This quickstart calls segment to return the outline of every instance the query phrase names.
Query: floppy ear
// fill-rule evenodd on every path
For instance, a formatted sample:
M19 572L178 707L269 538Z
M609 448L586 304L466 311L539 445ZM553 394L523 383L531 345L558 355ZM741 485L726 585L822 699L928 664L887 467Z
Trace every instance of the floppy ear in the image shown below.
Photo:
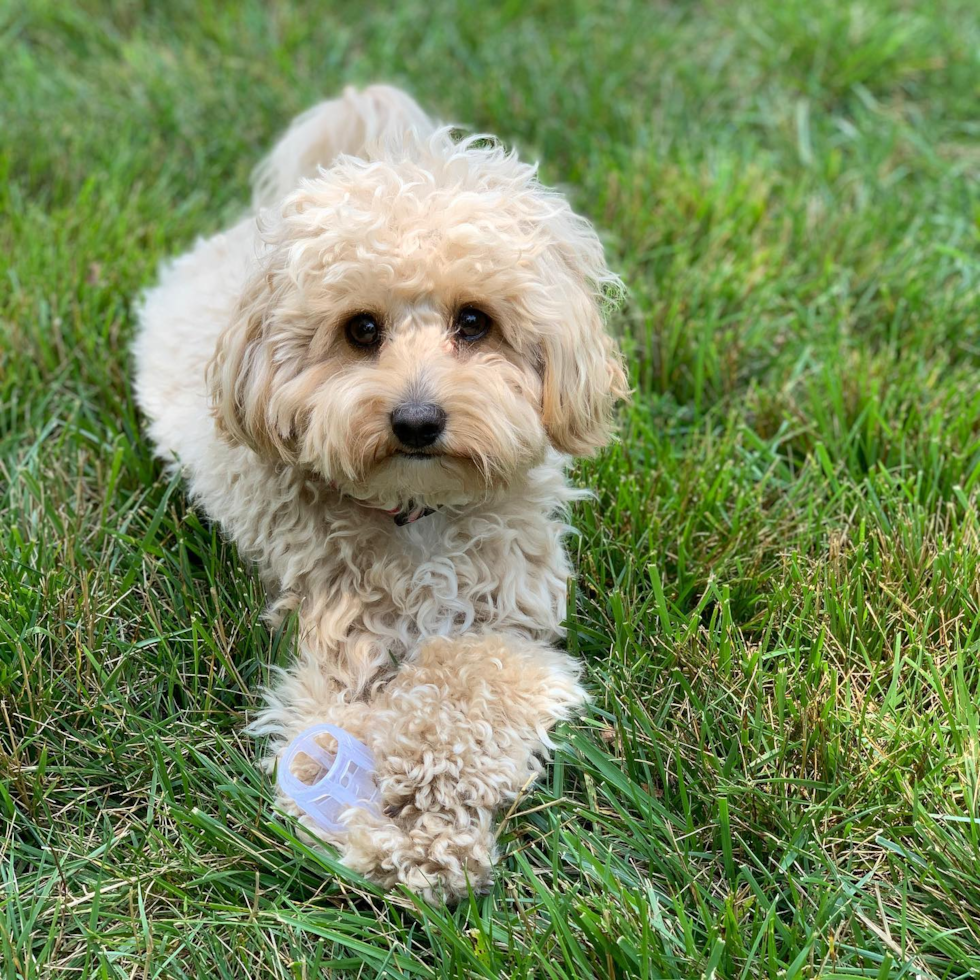
M628 397L629 392L621 355L615 342L606 332L603 315L605 306L614 306L624 291L621 281L606 268L601 244L588 222L569 211L555 216L559 219L553 256L559 271L557 275L561 306L558 319L541 339L543 380L542 417L552 443L559 451L576 456L590 455L609 441L612 427L612 411L616 401Z
M214 418L219 431L227 441L248 446L263 456L291 461L293 457L293 438L295 422L284 387L294 372L275 355L274 337L284 292L284 276L274 250L271 263L248 280L231 319L221 334L207 370L208 389Z

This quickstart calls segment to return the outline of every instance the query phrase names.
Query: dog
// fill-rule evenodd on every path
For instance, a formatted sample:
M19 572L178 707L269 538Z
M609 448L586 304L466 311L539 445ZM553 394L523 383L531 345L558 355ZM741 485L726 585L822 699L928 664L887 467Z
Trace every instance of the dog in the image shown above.
M401 883L435 903L489 888L496 852L493 815L531 786L553 746L548 731L587 702L578 664L560 648L571 567L563 546L568 503L578 496L564 476L569 457L591 455L611 438L614 404L628 395L622 356L604 324L624 292L590 223L491 136L468 137L433 121L407 94L378 84L318 105L296 119L256 172L252 209L241 221L162 268L158 284L143 296L135 345L135 391L157 454L185 477L191 500L256 564L269 592L272 621L295 610L299 628L295 661L269 692L249 731L268 738L267 770L296 733L319 721L340 725L374 753L384 813L350 809L344 834L327 835L282 797L277 801L315 836L335 845L344 864L388 888Z

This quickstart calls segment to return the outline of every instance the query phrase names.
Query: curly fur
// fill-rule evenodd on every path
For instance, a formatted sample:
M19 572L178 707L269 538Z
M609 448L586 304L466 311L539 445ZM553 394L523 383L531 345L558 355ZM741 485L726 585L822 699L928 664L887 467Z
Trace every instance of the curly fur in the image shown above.
M192 499L257 563L273 595L273 612L298 608L301 635L297 657L249 728L270 738L269 767L288 740L309 724L331 720L364 740L375 751L385 817L352 811L347 832L333 840L346 863L383 884L405 883L431 899L456 897L488 883L494 856L493 813L533 781L550 746L548 730L585 701L575 663L552 646L562 634L569 566L562 546L564 505L575 496L563 477L564 455L591 453L609 438L612 405L626 390L619 354L603 326L604 305L621 290L591 226L537 179L535 170L486 136L458 140L397 89L376 85L322 104L298 118L257 172L253 213L162 269L159 283L145 298L136 345L137 394L159 454L185 474ZM400 455L390 421L391 410L406 397L437 401L449 418L435 457L421 461ZM478 304L494 321L491 336L471 346L454 341L451 322L460 304ZM371 354L351 348L343 323L362 310L383 318L384 342ZM412 505L438 508L419 523L397 528L384 510Z

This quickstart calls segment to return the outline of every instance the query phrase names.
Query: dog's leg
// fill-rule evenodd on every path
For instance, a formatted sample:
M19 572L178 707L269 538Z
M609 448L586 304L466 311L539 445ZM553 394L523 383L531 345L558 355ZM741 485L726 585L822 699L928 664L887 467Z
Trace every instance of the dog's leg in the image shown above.
M534 781L552 744L547 733L558 720L569 717L586 700L573 659L545 645L518 637L474 635L457 639L431 639L422 646L416 659L404 665L372 702L370 743L374 752L386 810L395 825L352 833L344 861L384 883L403 882L430 900L455 898L487 887L496 854L493 813Z
M355 598L334 595L323 601L301 603L299 610L299 638L297 658L287 671L280 671L277 683L264 691L266 705L249 724L250 735L271 736L263 766L270 770L281 752L295 736L310 726L326 722L342 727L364 742L370 727L370 703L373 693L392 673L394 666L387 644L363 626L364 605ZM279 600L278 609L289 609L289 597Z
M253 736L269 736L266 754L259 765L271 772L290 743L301 731L320 723L335 724L373 748L378 725L373 716L373 696L395 669L386 647L361 625L362 606L356 599L334 596L330 601L300 604L299 613L300 638L297 658L287 671L280 671L277 683L265 690L266 705L247 727ZM296 817L312 839L332 843L348 865L388 887L397 881L393 856L412 846L405 833L387 817L360 810L352 811L346 832L332 833L323 830L291 800L276 790L277 806ZM283 597L272 612L273 616L293 606L288 597ZM313 771L296 773L309 782L318 775L319 766L313 765Z

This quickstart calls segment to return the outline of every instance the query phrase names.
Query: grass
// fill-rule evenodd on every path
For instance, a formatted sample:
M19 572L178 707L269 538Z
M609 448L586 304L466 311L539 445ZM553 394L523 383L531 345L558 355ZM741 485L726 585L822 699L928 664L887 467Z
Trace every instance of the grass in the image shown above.
M0 940L0 977L369 977L970 978L980 975L980 384L980 11L973 0L743 0L691 2L380 3L8 2L0 8ZM252 764L258 750L240 734L272 665L290 659L292 630L269 635L258 581L152 462L132 399L127 350L138 292L153 281L158 261L231 220L247 200L248 171L293 114L346 83L381 78L404 84L435 111L513 140L601 226L632 298L615 326L625 340L637 393L615 448L575 472L598 496L576 508L578 569L567 642L588 664L595 710L565 732L548 777L505 818L496 890L454 910L422 907L407 893L380 894L300 842Z

